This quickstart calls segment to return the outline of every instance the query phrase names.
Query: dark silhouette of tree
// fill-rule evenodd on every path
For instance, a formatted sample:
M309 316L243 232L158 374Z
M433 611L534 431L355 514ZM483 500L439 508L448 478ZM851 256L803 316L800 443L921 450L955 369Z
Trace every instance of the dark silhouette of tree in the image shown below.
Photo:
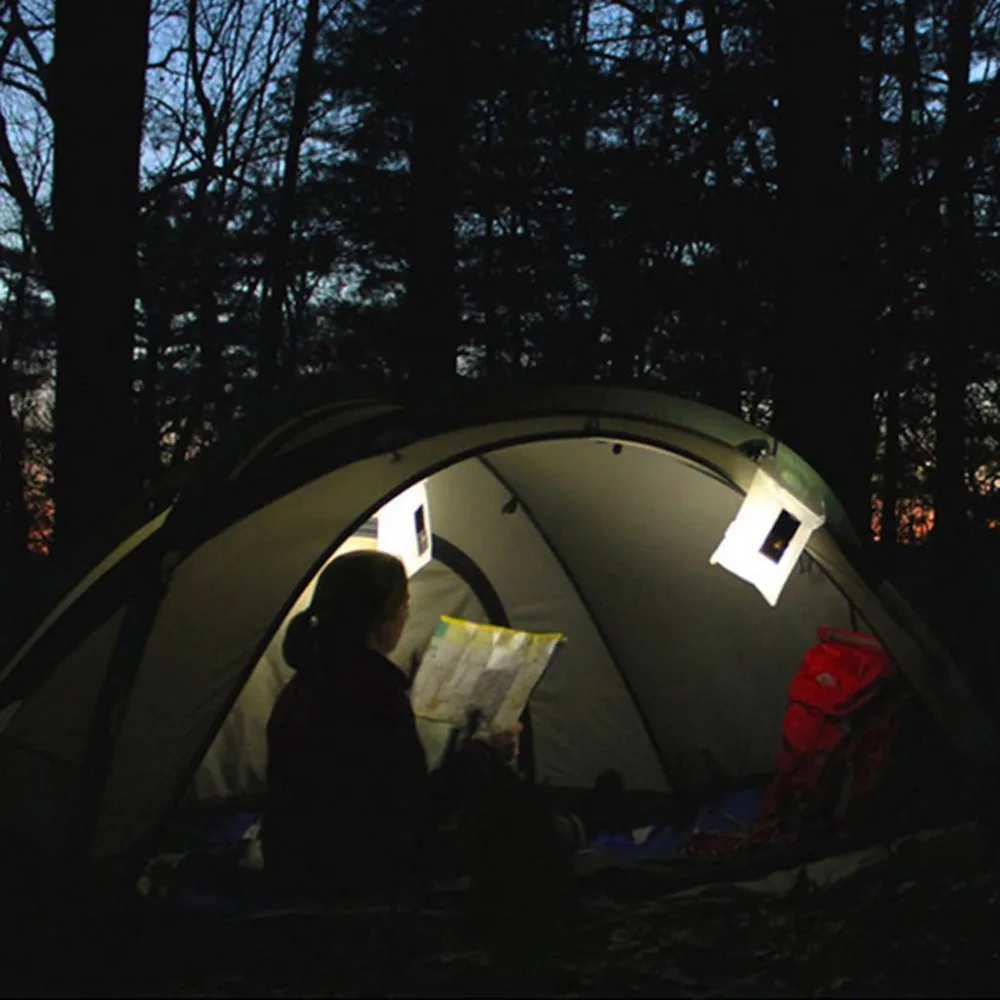
M913 250L917 237L913 231L911 205L913 198L916 124L914 111L921 103L921 64L917 44L915 0L904 0L902 7L902 44L899 56L900 118L897 142L897 165L900 183L905 193L889 221L891 261L888 269L889 319L881 336L878 355L883 394L884 446L881 481L880 535L883 566L887 571L892 569L900 533L899 512L900 486L903 473L902 422L901 403L907 336L913 321L908 282L916 259Z
M850 53L845 0L819 0L806 6L790 0L776 0L775 44L779 89L779 114L777 123L778 201L781 223L779 315L775 341L775 433L803 454L812 456L861 531L870 518L871 390L868 342L847 307L857 292L850 279L856 274L846 217L851 210L844 167L846 143L846 93Z
M124 5L107 0L86 4L57 0L52 98L55 124L53 277L56 299L58 342L55 441L55 477L58 546L71 547L108 517L108 498L128 498L138 483L133 462L135 418L132 391L136 293L139 154L148 42L149 3L139 0ZM95 53L114 51L114 58L95 58Z
M948 7L946 69L948 82L939 169L944 197L943 231L938 242L937 303L935 330L936 391L935 396L936 465L934 486L935 534L943 549L954 557L969 535L966 522L969 510L967 484L966 403L969 379L970 333L968 317L968 294L972 277L969 258L969 193L966 162L970 151L968 128L969 78L972 53L972 19L975 6L973 0L953 0Z
M716 253L713 283L728 292L716 300L707 334L712 343L707 352L713 363L706 370L705 401L734 413L740 412L744 342L737 287L740 279L739 259L734 252L733 220L730 207L735 201L729 160L730 132L733 125L730 96L727 85L726 56L723 46L725 26L730 5L723 0L701 0L700 7L705 30L706 64L708 80L705 94L707 107L705 115L712 174L711 196L715 207L710 212L710 230Z
M12 404L18 374L15 365L19 354L25 347L29 292L29 267L26 262L17 260L0 317L3 334L0 338L0 606L4 609L0 619L18 623L27 613L30 594L29 550L31 538L31 515L26 501L23 469L27 454L24 427Z
M293 101L284 156L275 224L271 237L262 298L261 315L259 380L262 392L272 391L278 385L280 368L292 373L295 367L295 344L289 341L283 323L283 314L290 283L291 246L295 224L298 217L298 198L301 152L311 107L315 98L316 84L315 51L321 24L320 0L308 0L295 80ZM281 349L284 341L286 355L282 366Z
M461 0L422 0L411 66L414 94L409 156L407 296L406 329L410 374L416 378L452 377L455 373L459 335L455 235L462 98L465 77L467 4Z

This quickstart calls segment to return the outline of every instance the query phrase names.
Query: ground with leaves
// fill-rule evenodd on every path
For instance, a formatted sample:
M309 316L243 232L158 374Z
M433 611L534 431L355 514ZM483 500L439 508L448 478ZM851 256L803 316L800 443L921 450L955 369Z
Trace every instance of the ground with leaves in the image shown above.
M3 994L180 996L535 995L568 996L631 995L693 997L738 996L994 996L1000 994L1000 942L997 931L1000 864L990 859L986 865L936 865L903 880L877 866L832 888L775 899L744 889L723 886L698 896L623 893L585 883L507 899L475 894L427 903L417 915L376 912L336 917L284 917L209 928L190 921L119 924L101 919L97 911L49 929L44 945L3 988Z

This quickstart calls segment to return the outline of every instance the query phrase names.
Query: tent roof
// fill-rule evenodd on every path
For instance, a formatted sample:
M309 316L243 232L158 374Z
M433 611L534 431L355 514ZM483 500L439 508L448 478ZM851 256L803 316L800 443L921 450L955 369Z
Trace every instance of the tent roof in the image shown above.
M700 403L648 390L604 385L562 386L493 383L459 380L443 386L407 385L379 394L335 395L331 385L320 382L278 401L235 428L232 436L211 450L211 457L179 497L177 515L201 524L195 535L211 534L263 504L294 489L331 467L404 446L409 442L465 428L512 421L523 422L526 437L532 434L531 422L555 416L579 418L578 434L600 435L603 421L617 417L639 420L648 427L671 432L675 450L689 452L741 488L747 488L754 467L739 447L754 442L776 453L777 470L786 481L825 509L827 525L840 544L858 553L862 546L841 504L811 464L768 434L736 417Z

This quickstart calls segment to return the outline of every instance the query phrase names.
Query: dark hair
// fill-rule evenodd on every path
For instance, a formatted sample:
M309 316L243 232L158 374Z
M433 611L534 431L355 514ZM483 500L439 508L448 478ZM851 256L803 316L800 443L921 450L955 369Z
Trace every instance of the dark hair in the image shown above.
M364 550L347 553L332 560L320 574L309 608L294 617L287 628L283 645L284 658L291 669L300 670L322 666L330 660L337 660L337 653L352 652L363 648L369 635L393 616L405 598L407 587L406 569L399 559L385 553Z

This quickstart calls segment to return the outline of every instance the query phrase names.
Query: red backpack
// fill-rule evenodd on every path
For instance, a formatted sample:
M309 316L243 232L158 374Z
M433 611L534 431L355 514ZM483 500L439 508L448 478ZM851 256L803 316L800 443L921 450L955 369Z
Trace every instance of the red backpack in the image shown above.
M772 781L761 805L760 822L818 821L842 826L868 800L882 778L899 729L906 698L897 696L898 669L876 638L833 628L818 629L819 643L810 649L790 684L782 731L783 742Z

